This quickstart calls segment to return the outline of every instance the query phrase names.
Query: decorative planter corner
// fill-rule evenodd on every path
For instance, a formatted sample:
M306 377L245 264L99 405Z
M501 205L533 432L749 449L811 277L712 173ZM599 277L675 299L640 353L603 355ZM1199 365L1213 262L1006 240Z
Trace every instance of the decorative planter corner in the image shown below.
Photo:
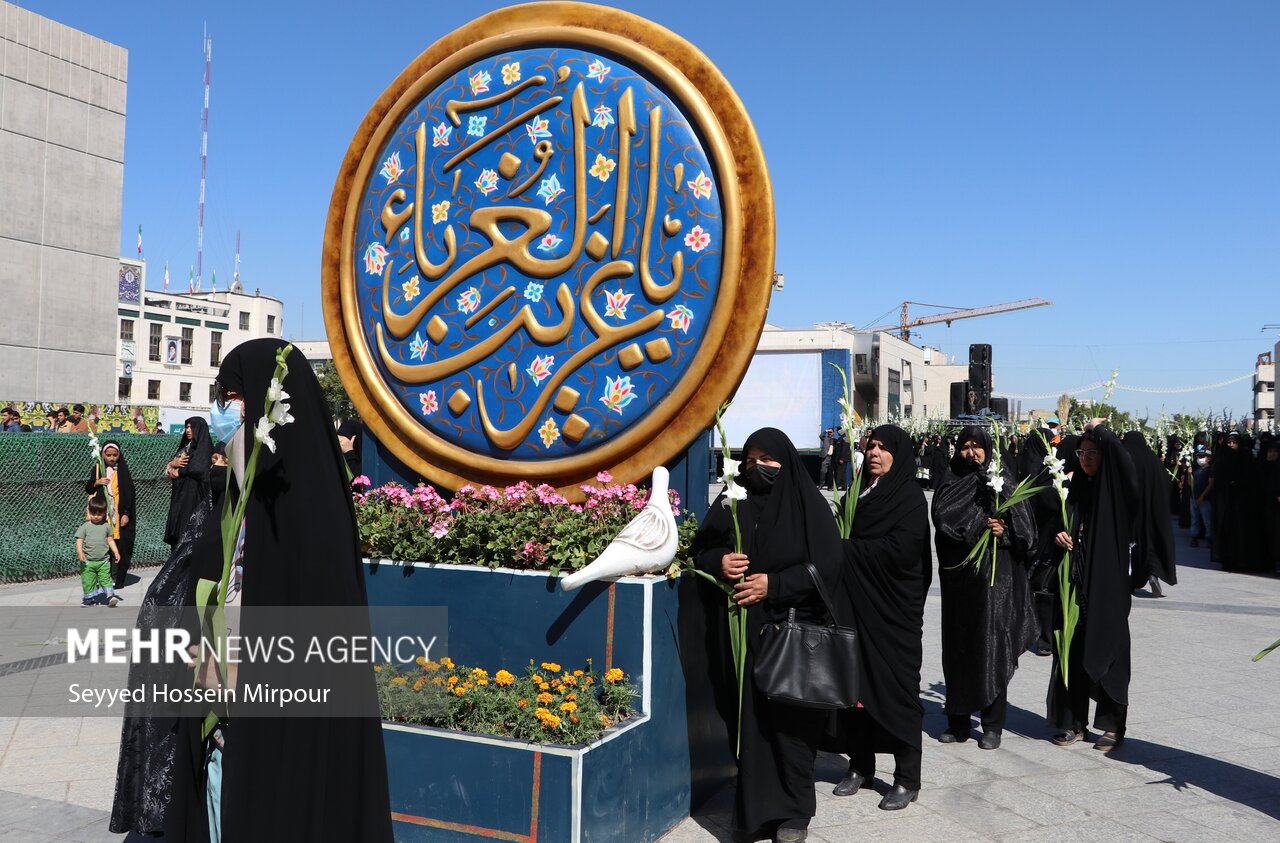
M630 675L639 692L635 716L607 731L598 742L582 746L547 745L406 724L383 723L396 841L474 841L480 839L558 843L642 843L659 839L689 814L691 775L686 689L679 649L679 584L660 577L627 577L612 583L591 583L572 593L561 592L558 578L539 572L366 560L366 578L370 606L442 606L448 609L448 654L456 663L521 672L531 659L579 667L589 658L599 671L616 665Z

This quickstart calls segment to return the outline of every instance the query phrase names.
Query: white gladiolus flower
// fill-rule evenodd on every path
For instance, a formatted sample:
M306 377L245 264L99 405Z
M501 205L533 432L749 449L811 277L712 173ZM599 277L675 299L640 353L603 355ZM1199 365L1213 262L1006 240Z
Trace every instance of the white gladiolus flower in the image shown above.
M274 426L266 416L259 418L254 430L254 435L256 440L261 442L274 454L276 449L276 445L270 434Z
M988 484L992 490L998 494L1003 490L1004 484L1004 477L996 476L990 479Z
M287 424L292 422L296 419L289 413L290 408L289 404L282 401L273 405L270 411L268 418L273 426Z
M277 379L273 377L270 383L267 396L269 401L274 402L279 402L289 399L289 394L284 391L281 382Z
M726 484L725 494L727 499L733 501L745 500L747 497L747 492L745 488L737 484L730 479Z
M723 461L724 465L723 471L724 479L727 483L727 480L737 477L740 473L740 461L725 458Z

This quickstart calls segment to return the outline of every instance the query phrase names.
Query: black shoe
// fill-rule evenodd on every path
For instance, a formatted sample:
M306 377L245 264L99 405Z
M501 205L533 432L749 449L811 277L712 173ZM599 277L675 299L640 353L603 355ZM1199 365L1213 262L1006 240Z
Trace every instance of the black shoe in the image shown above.
M879 804L879 809L889 811L903 809L916 800L919 794L919 790L910 790L901 785L895 784L891 790L885 795Z
M1095 741L1094 749L1105 752L1109 752L1123 745L1124 735L1123 731L1116 732L1112 731L1107 731Z
M984 731L984 733L979 741L979 747L984 750L994 750L999 748L1001 744L1001 732L993 730Z
M773 838L774 843L803 843L807 838L807 829L783 828L779 828Z
M944 744L962 743L967 741L970 737L968 731L960 732L954 732L949 729L940 734L938 741Z
M1160 598L1164 596L1162 588L1157 577L1153 576L1149 578L1149 589L1152 596L1156 598Z
M833 794L837 796L850 796L856 794L863 785L868 783L870 777L865 777L856 771L850 770L844 779L839 782L833 790Z
M1036 655L1043 657L1051 656L1053 653L1052 645L1042 642L1041 643L1037 643L1035 651Z

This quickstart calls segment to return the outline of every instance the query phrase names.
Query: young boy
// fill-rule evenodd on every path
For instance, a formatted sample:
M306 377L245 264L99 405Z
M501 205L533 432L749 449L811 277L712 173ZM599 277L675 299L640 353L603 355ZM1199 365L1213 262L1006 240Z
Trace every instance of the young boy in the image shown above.
M78 528L75 535L77 556L84 567L82 574L83 598L82 607L97 605L104 596L109 606L114 607L120 602L114 592L108 550L118 558L119 554L110 525L106 523L107 504L99 494L89 499L87 511L87 521Z

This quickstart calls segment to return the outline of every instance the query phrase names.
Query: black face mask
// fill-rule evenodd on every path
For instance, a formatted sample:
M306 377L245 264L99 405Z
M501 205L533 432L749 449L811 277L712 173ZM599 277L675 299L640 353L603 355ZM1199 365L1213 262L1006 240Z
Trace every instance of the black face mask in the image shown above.
M770 466L758 464L754 464L743 471L741 475L742 485L750 492L756 494L767 494L772 488L781 470L780 466Z

